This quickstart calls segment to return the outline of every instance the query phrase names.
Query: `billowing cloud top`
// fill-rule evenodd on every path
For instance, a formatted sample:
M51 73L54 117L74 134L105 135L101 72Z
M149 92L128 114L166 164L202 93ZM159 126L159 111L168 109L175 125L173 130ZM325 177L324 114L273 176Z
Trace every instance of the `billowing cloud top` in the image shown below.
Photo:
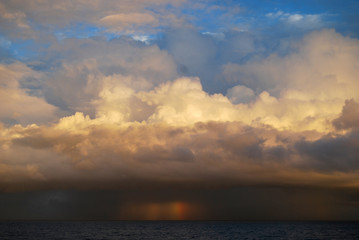
M79 1L45 1L0 1L1 24L0 47L0 159L0 187L3 192L63 189L111 190L163 188L172 185L181 188L192 188L256 186L357 189L359 185L359 81L359 41L350 29L343 30L339 22L333 25L329 12L286 12L273 8L260 13L257 23L248 17L249 2L216 4L210 1L199 1L192 5L184 1ZM204 13L209 15L208 22L216 15L221 27L207 25ZM135 218L139 216L128 212L132 205L128 202L122 205L125 216ZM192 202L193 218L202 216L198 206ZM145 202L138 205L147 210ZM173 203L162 204L165 209ZM164 213L157 218L167 218Z

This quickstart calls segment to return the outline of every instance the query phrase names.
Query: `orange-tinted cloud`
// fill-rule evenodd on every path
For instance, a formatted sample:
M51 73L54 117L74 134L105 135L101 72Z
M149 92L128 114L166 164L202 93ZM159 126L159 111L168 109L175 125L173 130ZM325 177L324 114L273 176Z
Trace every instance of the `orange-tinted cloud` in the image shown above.
M121 42L117 45L106 47L89 40L83 41L98 47L100 51L94 50L92 59L83 53L83 59L73 59L72 64L64 63L57 72L40 74L21 64L3 65L3 84L0 90L9 94L16 103L3 102L3 118L17 111L25 116L16 120L23 125L2 125L1 142L0 173L3 178L2 186L8 189L41 187L54 188L69 186L81 188L120 188L133 185L161 185L171 182L181 185L232 185L269 184L318 185L357 186L356 147L355 114L348 114L356 109L355 100L345 101L351 98L356 99L358 88L354 87L358 69L351 63L357 61L358 42L331 31L322 31L311 34L298 43L297 51L284 57L273 55L263 60L242 65L230 65L249 78L228 91L228 97L220 93L210 94L204 91L200 78L193 77L178 77L173 60L169 54L155 46L136 46ZM51 101L61 109L61 104L45 95L32 96L29 91L19 85L19 81L26 81L29 74L39 80L49 77L51 81L47 85L71 112L77 112L53 121L48 120L43 124L44 119L54 119L56 108L46 102ZM117 48L126 49L120 57L115 58L109 53ZM121 68L121 73L115 72L114 66ZM316 77L316 81L311 84L311 77ZM19 107L26 101L26 108ZM348 132L338 131L343 128Z
M166 4L177 6L186 1L180 0L171 1L163 0L157 0L145 1L141 0L135 1L114 1L112 0L104 2L95 0L93 1L85 1L81 0L71 1L67 0L55 3L51 1L28 1L24 2L15 0L10 2L4 2L0 3L1 26L6 31L13 36L27 38L37 38L38 30L32 27L32 22L40 25L45 24L53 26L64 27L75 22L84 22L93 24L97 26L104 26L108 31L117 32L141 32L145 26L148 30L152 27L164 26L179 21L180 17L170 13L162 11ZM149 6L158 11L148 11ZM166 19L166 22L160 21L162 19Z

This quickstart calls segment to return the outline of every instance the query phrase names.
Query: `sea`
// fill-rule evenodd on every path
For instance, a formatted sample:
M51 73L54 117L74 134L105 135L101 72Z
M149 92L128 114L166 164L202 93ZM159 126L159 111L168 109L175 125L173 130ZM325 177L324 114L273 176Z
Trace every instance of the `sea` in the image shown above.
M50 239L89 240L142 239L208 239L261 239L312 240L327 239L332 240L336 239L344 240L359 239L359 222L247 222L225 221L111 221L109 222L101 221L0 221L0 240L34 239L35 240Z

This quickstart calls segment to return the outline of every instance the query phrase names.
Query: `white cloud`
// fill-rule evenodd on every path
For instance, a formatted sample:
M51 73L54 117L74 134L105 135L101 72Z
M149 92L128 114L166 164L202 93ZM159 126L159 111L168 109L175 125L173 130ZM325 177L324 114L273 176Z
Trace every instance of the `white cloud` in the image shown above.
M359 44L358 40L344 37L330 29L310 34L296 44L294 52L282 57L274 54L264 59L253 61L243 65L230 63L224 67L223 75L228 82L241 84L254 90L258 93L267 91L277 99L277 103L267 103L259 98L247 113L257 117L266 123L276 127L307 129L323 131L329 131L332 126L328 120L332 120L339 114L346 99L352 98L357 99L359 95L359 87L357 79L358 71L357 64L359 60Z
M224 95L218 94L210 95L203 91L202 87L198 79L181 78L171 83L169 82L161 85L153 91L146 93L139 93L141 100L146 102L149 106L155 106L155 112L148 118L149 122L165 122L172 125L182 125L193 124L197 122L218 121L232 121L236 119L238 114L236 109Z
M149 44L150 38L150 36L146 35L136 35L132 36L133 39L137 41L143 42L147 44Z
M291 13L287 13L282 11L278 11L276 12L271 12L266 14L265 16L272 19L278 19L283 22L292 26L295 26L300 28L311 29L315 29L320 27L324 25L322 19L324 15L325 14L307 14Z
M303 15L297 14L293 14L288 16L288 21L293 23L296 22L301 21L304 17Z

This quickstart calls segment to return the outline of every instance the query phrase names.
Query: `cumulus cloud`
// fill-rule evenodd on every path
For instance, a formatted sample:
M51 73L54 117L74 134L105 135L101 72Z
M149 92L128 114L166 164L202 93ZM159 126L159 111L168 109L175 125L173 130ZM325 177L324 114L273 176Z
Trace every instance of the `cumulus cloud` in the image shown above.
M3 189L18 189L24 186L18 182L28 181L27 188L56 188L60 186L76 188L121 189L130 186L147 186L149 182L158 186L164 186L168 183L181 184L190 184L194 186L219 185L265 184L280 185L284 180L287 184L300 185L306 184L325 186L340 178L339 186L356 186L358 182L356 168L347 168L355 160L355 156L344 161L334 160L343 155L342 150L351 156L357 147L349 144L351 137L328 140L324 137L318 140L318 135L312 137L307 133L294 134L290 132L280 132L269 127L253 128L237 122L216 122L200 123L190 126L173 126L162 123L150 124L138 123L125 126L111 123L98 122L80 114L62 119L58 124L48 127L29 126L25 128L18 126L7 129L1 138L2 156L1 185ZM335 154L322 155L327 146L328 143ZM32 157L37 155L36 162ZM333 171L341 174L332 174ZM342 148L345 144L348 148Z
M273 119L266 122L276 126L296 126L303 129L315 129L323 131L330 131L330 121L326 123L327 120L332 120L339 114L345 100L352 98L356 99L358 95L357 88L358 83L355 77L358 73L357 64L358 60L359 45L357 40L344 37L332 30L325 30L318 32L313 32L294 45L295 50L284 56L272 55L266 58L244 64L236 64L230 63L224 66L223 77L230 83L237 83L253 90L262 101L255 104L253 109L265 107L265 116ZM268 102L264 99L273 99ZM271 96L271 98L264 97Z
M176 61L166 50L124 39L115 40L105 45L99 40L67 40L52 49L54 53L73 49L51 73L39 72L19 63L2 66L2 90L13 102L3 101L2 121L6 123L6 117L14 116L12 121L23 125L2 125L1 146L1 173L3 187L16 188L22 181L28 181L32 187L58 187L65 177L64 186L86 187L89 181L96 188L121 188L128 184L143 184L151 181L160 185L167 182L209 184L279 184L284 181L296 185L306 184L326 185L341 178L337 184L341 186L357 186L355 158L357 136L355 129L357 103L355 99L358 95L356 86L358 41L344 36L328 30L313 33L293 45L294 51L284 56L273 55L242 64L232 63L223 66L223 77L234 86L229 88L226 96L220 93L211 94L205 91L200 79L196 77L179 77ZM52 117L56 108L45 100L67 111L69 115L54 122ZM35 89L30 83L46 79L47 88L30 92ZM347 129L338 136L336 130ZM337 161L341 155L345 160Z
M192 124L197 122L218 121L231 121L235 120L238 113L235 107L230 103L228 99L221 94L208 95L202 88L199 79L182 78L170 83L164 84L160 86L153 91L148 93L140 93L141 99L149 105L153 105L156 106L155 112L148 118L149 122L164 122L175 125L179 124L181 125Z
M49 59L42 60L49 62L55 57L53 70L44 76L45 83L47 87L43 92L48 102L61 108L71 114L80 111L84 112L93 116L99 103L103 102L103 107L105 107L105 98L115 94L114 91L119 90L120 86L137 91L151 89L163 82L176 78L177 75L176 66L171 56L165 51L161 50L156 46L147 46L143 44L139 44L132 40L124 39L117 39L109 42L93 39L86 39L80 40L70 39L63 40L61 44L52 46L49 52Z
M229 63L223 67L223 77L234 86L229 88L226 95L207 93L198 77L180 77L176 63L187 56L172 57L170 52L153 45L145 45L132 40L118 39L105 44L97 39L77 40L66 40L61 44L50 47L54 53L67 52L52 72L39 72L19 63L2 66L2 91L12 102L3 100L2 121L13 124L2 126L1 145L1 173L4 180L1 186L13 188L25 180L36 186L57 188L60 180L67 179L66 186L86 187L85 182L90 181L99 188L120 188L129 183L137 184L149 181L160 183L171 182L224 184L263 183L278 184L283 181L298 185L309 182L319 185L342 179L339 185L356 186L355 148L356 133L349 130L355 128L357 100L345 100L358 97L356 85L358 41L344 37L333 31L327 30L313 33L293 45L295 50L284 56L273 55L241 64ZM67 112L67 116L54 122L54 113L56 109L53 104ZM40 90L31 85L35 81L45 81L48 87ZM344 135L329 135L340 129L348 129ZM347 156L345 161L337 161L338 156ZM208 65L203 58L198 58L203 66ZM199 42L205 36L195 35ZM208 47L215 43L208 39ZM333 152L324 152L329 147ZM38 124L25 126L30 123Z
M300 90L304 90L314 98L323 88L327 91L319 96L322 98L333 96L344 98L356 94L355 90L349 89L347 84L355 84L356 65L357 61L358 44L358 40L344 37L333 30L323 30L318 32L314 32L308 35L293 45L294 49L285 56L280 56L273 54L266 58L240 65L230 64L224 68L225 75L223 76L231 82L237 81L249 87L258 91L269 90L273 93L278 95L279 92L289 88L294 88ZM335 91L338 86L342 86L339 91ZM278 71L280 67L283 71Z

